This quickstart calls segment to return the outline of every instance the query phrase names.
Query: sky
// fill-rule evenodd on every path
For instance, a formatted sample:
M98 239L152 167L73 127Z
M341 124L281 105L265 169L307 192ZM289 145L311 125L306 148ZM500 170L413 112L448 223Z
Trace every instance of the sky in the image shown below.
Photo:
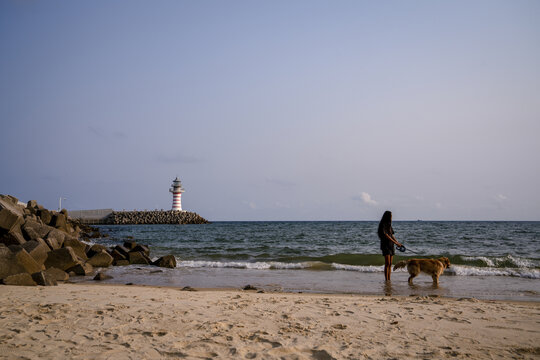
M178 175L186 191L182 196L183 210L193 211L210 220L379 220L385 210L391 210L396 220L540 220L540 1L359 1L278 0L274 1L20 1L0 1L0 193L17 196L22 202L34 199L48 208L57 209L60 196L68 210L113 208L117 210L171 209L170 183Z

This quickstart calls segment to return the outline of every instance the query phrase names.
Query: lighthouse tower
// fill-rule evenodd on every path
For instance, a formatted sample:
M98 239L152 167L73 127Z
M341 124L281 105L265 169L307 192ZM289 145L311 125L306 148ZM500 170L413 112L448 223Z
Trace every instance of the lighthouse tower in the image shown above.
M173 195L173 199L172 208L173 211L182 211L181 202L181 195L184 191L184 189L181 184L181 181L180 181L177 176L173 181L172 186L169 190Z

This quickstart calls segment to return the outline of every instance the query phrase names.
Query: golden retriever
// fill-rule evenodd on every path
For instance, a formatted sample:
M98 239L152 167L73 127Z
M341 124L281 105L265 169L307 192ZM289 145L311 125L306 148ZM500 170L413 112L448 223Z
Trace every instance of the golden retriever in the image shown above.
M422 272L432 276L433 281L434 285L439 283L439 277L443 272L447 268L450 266L450 260L446 257L442 257L437 259L414 259L404 260L399 262L394 266L394 270L406 267L410 275L408 279L409 284L413 284L412 279L418 275Z

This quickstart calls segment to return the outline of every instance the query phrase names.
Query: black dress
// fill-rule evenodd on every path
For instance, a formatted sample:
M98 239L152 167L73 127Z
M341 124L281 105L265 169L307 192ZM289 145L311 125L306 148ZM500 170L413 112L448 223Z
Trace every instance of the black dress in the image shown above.
M394 256L395 254L395 250L394 243L385 236L384 235L379 233L378 235L380 239L380 247L384 256L389 255ZM390 234L394 234L393 228L390 227Z

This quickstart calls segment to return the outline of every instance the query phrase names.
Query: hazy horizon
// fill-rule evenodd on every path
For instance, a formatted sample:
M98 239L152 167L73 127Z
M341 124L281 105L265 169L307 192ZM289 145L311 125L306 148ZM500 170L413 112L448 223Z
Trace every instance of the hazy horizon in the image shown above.
M108 2L26 1L0 1L0 80L1 158L0 193L14 195L22 201L34 199L48 208L57 209L60 196L66 209L171 209L172 197L168 190L177 175L186 190L182 197L183 210L193 211L210 220L379 220L385 210L391 210L395 220L540 220L539 166L540 140L540 1L466 1L444 2L418 1L282 1L264 2L242 1L147 1Z

